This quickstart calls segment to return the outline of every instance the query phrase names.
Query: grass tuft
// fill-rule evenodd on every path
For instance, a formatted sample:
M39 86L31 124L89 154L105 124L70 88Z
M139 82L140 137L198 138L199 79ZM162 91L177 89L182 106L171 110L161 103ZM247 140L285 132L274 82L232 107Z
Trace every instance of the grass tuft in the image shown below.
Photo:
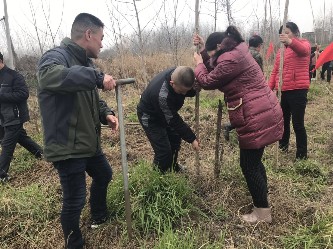
M156 232L159 234L165 230L170 229L183 217L188 216L193 208L193 195L194 191L188 180L180 174L170 173L162 175L149 164L142 162L135 166L129 176L130 184L129 188L131 197L132 216L134 227L140 231L146 234L150 232ZM122 177L118 175L110 186L108 193L108 200L110 209L110 213L120 219L124 216L125 211L124 206L123 182Z

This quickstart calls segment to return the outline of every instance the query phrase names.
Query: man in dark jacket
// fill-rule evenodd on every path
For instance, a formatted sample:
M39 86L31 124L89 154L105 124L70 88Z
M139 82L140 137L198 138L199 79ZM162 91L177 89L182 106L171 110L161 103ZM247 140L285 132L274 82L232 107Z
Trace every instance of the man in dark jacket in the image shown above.
M196 92L192 89L195 79L193 70L189 67L181 66L165 70L153 78L143 93L137 108L137 112L139 120L153 148L155 154L153 163L157 166L162 173L173 170L178 171L182 169L177 162L178 153L182 139L192 144L193 149L198 150L199 146L195 135L189 126L182 119L178 112L183 105L185 97L194 97Z
M90 191L91 228L96 228L107 220L107 211L106 198L108 185L112 178L112 169L101 148L101 123L107 124L114 130L118 130L118 121L113 112L104 101L100 100L97 88L107 91L115 89L115 82L111 75L105 74L95 68L91 58L97 58L102 46L104 24L101 20L91 14L81 13L74 20L71 30L71 38L65 38L59 47L47 51L40 60L38 67L39 99L44 135L45 159L53 163L58 172L63 192L63 203L61 215L61 222L64 235L66 248L83 248L84 242L80 229L80 215L85 203L86 193L86 171L92 179Z
M9 167L11 162L16 145L18 143L30 152L37 158L42 158L42 148L28 136L22 125L29 120L29 114L27 102L29 95L29 91L25 81L22 75L6 66L3 61L3 56L0 52L0 82L1 86L0 91L0 116L1 126L4 132L1 142L2 151L0 157L0 182L7 182L10 178L8 174Z

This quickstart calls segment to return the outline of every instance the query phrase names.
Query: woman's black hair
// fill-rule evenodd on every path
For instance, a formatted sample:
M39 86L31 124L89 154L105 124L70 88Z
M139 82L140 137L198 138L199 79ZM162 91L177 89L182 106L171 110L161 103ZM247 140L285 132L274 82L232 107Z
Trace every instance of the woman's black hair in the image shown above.
M238 45L242 42L244 42L244 40L239 32L235 26L229 26L226 30L225 32L215 32L213 33L207 38L205 46L206 50L209 51L216 50L219 43L221 49L217 51L212 59L213 59L213 64L215 63L217 58L222 54L224 53L232 50Z
M244 42L244 41L241 35L235 26L229 26L226 30L225 32L215 32L210 34L207 39L205 45L206 50L209 51L215 50L217 49L217 45L220 44L222 45L222 50L224 49L224 52L232 50L235 46L230 46L230 42L232 43L236 43L236 47L239 43ZM225 46L223 46L224 43Z
M249 42L249 47L253 47L255 48L259 47L259 45L263 44L263 39L258 35L254 35L250 37Z
M220 44L221 44L222 41L226 36L225 32L214 32L209 35L205 43L205 49L208 51L212 51L217 49L217 45Z
M300 32L298 26L293 22L287 22L286 24L286 28L289 28L293 34L297 37L298 37L300 36ZM282 33L283 25L282 25L279 30L279 34L281 34Z

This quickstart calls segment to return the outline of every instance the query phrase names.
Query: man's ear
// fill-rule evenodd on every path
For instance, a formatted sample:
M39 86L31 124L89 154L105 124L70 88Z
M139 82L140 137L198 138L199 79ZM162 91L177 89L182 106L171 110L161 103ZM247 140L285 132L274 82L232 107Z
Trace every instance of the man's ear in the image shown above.
M88 41L91 37L91 30L89 29L85 31L85 37Z

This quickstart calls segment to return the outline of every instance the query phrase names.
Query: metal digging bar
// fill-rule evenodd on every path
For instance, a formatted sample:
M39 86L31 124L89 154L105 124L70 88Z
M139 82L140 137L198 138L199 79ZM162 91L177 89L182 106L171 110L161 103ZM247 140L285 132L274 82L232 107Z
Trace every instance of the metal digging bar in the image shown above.
M128 78L126 79L122 79L116 80L116 89L115 87L116 94L118 114L119 127L120 133L121 156L122 165L122 169L124 185L125 208L128 237L130 241L132 238L132 228L131 213L131 209L128 179L128 171L127 156L125 138L124 123L122 103L122 97L121 86L127 84L131 84L135 82L135 78Z

